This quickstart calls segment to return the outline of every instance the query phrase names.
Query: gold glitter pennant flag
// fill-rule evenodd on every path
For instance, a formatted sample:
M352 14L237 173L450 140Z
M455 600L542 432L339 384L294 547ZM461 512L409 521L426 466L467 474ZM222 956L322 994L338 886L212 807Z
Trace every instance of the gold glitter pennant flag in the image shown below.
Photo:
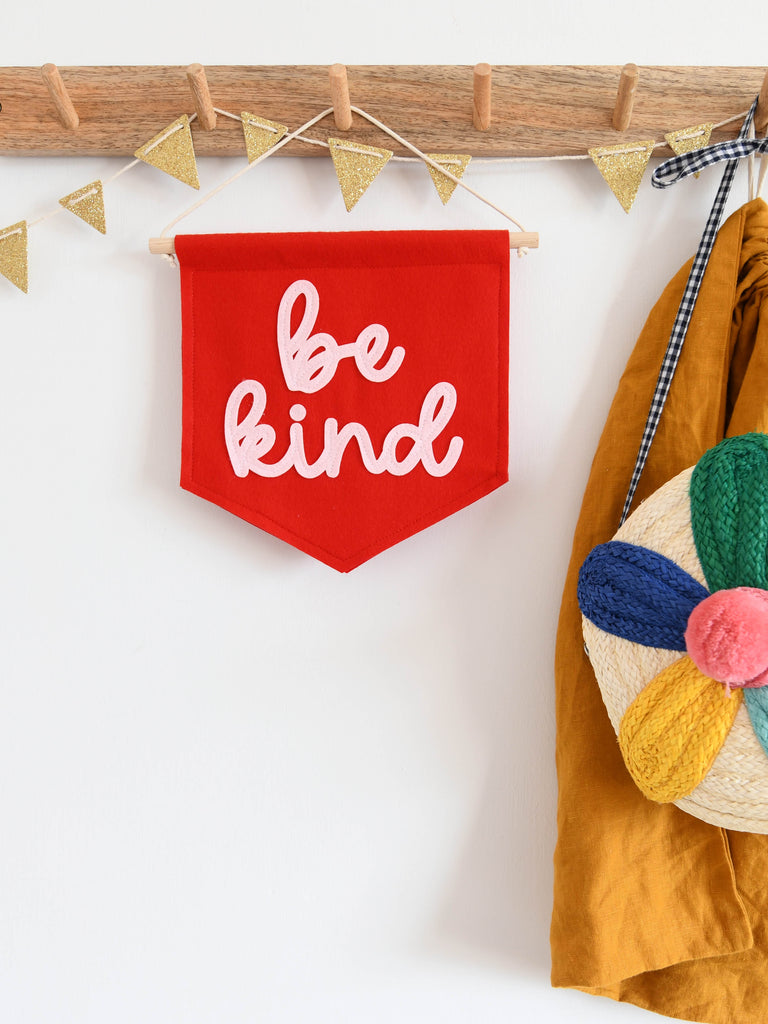
M241 112L241 116L247 153L248 163L252 163L275 145L288 131L287 127L274 121L268 120L246 112Z
M457 178L461 179L471 159L471 155L459 154L447 154L427 153L428 157L445 168ZM446 204L455 191L458 184L427 163L427 168L442 202Z
M652 153L655 144L653 140L594 148L588 151L595 164L626 212L630 211L638 191L641 179Z
M25 293L28 291L28 261L27 238L27 224L25 220L0 230L0 274Z
M348 212L353 208L385 165L393 155L391 151L338 139L328 138L330 149L345 205Z
M103 189L102 183L99 179L88 185L58 200L61 205L101 233L106 235L106 228Z
M665 139L672 150L677 155L681 155L707 146L714 126L712 123L705 123L665 134ZM694 177L698 178L701 172L695 172Z
M163 130L137 150L134 155L146 163L159 169L196 189L200 187L192 138L188 116L185 114Z
M675 154L680 155L705 147L709 142L714 125L710 123L705 123L665 134L665 139Z

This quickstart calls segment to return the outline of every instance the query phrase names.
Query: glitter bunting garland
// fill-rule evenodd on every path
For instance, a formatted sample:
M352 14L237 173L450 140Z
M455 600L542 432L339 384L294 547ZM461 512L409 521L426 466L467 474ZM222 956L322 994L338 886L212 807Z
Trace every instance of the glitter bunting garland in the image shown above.
M140 161L161 170L193 188L200 189L190 123L197 116L184 114L135 151L136 159L111 177L110 182ZM310 144L327 146L332 157L346 210L351 211L393 155L392 151L335 138L323 142L298 135L298 140ZM631 208L653 149L663 144L647 141L591 149L587 152L627 213ZM61 211L55 210L30 223L24 220L0 230L0 274L26 294L28 286L27 229ZM243 111L239 118L225 110L218 113L242 122L248 164L259 159L288 133L286 125ZM61 207L74 214L102 234L106 233L103 186L106 182L97 180L58 200ZM430 153L424 156L445 168L447 175L428 163L427 169L443 204L451 198L458 183L447 174L460 181L472 158L469 154ZM705 123L665 134L666 142L676 155L707 146L713 128L720 125ZM394 157L395 161L415 158Z
M710 123L704 123L690 128L668 133L664 136L667 143L676 155L680 155L708 146L714 125ZM698 178L701 172L695 172L694 177Z
M659 144L652 140L648 140L612 146L592 148L587 152L627 213L630 211L638 191L643 174L653 151ZM715 124L704 123L664 134L665 141L675 155L681 155L707 146ZM699 177L698 171L694 176Z
M0 273L25 294L28 289L27 254L27 224L25 220L0 231Z
M636 143L594 148L588 151L591 158L626 212L630 210L638 191L641 179L654 148L654 139Z
M447 169L457 178L461 179L468 165L472 159L470 155L463 154L427 153L428 157ZM428 165L427 169L443 204L447 203L455 191L456 183L433 167Z
M360 144L350 144L340 139L328 138L330 150L347 212L351 211L376 177L393 155L392 151Z
M101 233L106 234L106 225L103 192L103 183L98 180L60 199L58 203Z
M243 111L241 116L248 162L251 163L258 159L278 142L288 131L287 126L257 116Z
M199 182L189 119L185 113L178 119L136 151L135 156L148 164L159 169L198 190Z

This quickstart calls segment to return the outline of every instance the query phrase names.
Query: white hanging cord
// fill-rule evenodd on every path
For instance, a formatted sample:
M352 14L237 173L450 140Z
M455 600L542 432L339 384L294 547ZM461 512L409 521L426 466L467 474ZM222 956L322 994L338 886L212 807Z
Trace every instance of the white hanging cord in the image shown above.
M285 135L281 140L255 160L242 168L217 186L169 223L162 231L160 237L168 237L168 233L180 222L203 205L229 185L242 176L250 171L266 158L272 155L302 132L311 127L329 114L333 112L333 108L328 108L307 122L294 132Z
M333 112L333 108L328 108L293 132L285 135L278 143L263 153L260 157L218 185L163 228L160 237L167 237L176 225L211 199L225 188L254 167L318 122ZM521 233L526 231L515 218L467 185L441 165L424 154L414 146L376 118L359 108L352 106L351 110L366 119L406 148L417 155L422 161L432 166L442 174L499 213L515 225ZM350 143L343 148L368 155L368 150L357 149Z
M271 156L289 142L295 140L330 148L327 142L306 138L303 133L331 113L334 108L328 108L297 129L283 136L280 141L263 153L259 157L218 185L163 228L160 238L167 238L175 226L206 203L216 195L258 164ZM415 154L418 161L427 164L497 212L516 226L521 233L526 231L515 218L454 175L443 165L434 160L376 118L360 108L351 105L351 110L370 122L401 145ZM240 117L220 108L213 108L217 113L237 121L243 121ZM569 159L591 159L588 153L584 156L532 158L548 160ZM368 150L358 149L351 143L340 147L350 151L368 154ZM277 134L279 130L258 121L252 123ZM743 115L737 115L713 126L720 127L738 119ZM176 265L175 255L163 254L169 264ZM526 255L528 250L523 247L518 249L518 256ZM515 162L520 158L502 159L498 162ZM665 142L654 144L653 149L665 146ZM414 158L403 158L393 157L389 159L410 160L415 162ZM626 151L631 152L637 151L635 146Z
M415 154L423 161L435 169L455 183L513 223L520 232L525 232L525 228L511 215L470 187L459 178L449 172L436 161L432 159L376 118L356 106L351 106L350 109L364 118L387 134L400 144Z

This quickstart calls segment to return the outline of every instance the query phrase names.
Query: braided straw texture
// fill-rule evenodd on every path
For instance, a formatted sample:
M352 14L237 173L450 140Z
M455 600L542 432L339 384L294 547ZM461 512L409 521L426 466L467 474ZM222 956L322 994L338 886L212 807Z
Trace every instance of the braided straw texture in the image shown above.
M674 801L679 808L711 824L739 831L768 833L768 760L755 734L746 707L741 703L732 727L708 774L689 795ZM692 469L688 469L659 489L628 518L613 538L649 548L671 559L702 584L707 585L696 551L691 527L689 489ZM642 646L604 632L583 618L584 636L604 702L617 736L627 708L659 672L681 658L681 653Z
M683 657L647 684L637 699L631 704L622 720L619 732L619 743L626 766L642 792L652 800L663 803L674 802L690 794L706 776L729 733L744 696L739 689L727 696L724 686L701 673L690 657Z

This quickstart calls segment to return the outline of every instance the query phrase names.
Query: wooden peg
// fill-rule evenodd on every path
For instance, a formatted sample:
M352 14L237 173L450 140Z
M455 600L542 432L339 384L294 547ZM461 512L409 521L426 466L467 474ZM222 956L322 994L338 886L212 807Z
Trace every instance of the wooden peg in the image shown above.
M63 126L70 131L79 128L79 117L72 102L56 65L49 63L41 67L41 74L56 109L57 114Z
M614 129L618 131L623 131L629 128L632 114L635 93L638 81L639 73L637 66L633 63L628 63L622 69L612 121Z
M474 67L473 82L473 123L476 130L487 131L491 123L491 103L492 69L488 63L479 63Z
M208 132L216 128L217 116L214 110L208 86L204 67L199 63L192 63L187 68L186 75L192 94L196 110L201 127Z
M768 132L768 71L764 77L759 95L758 102L754 118L756 136L760 137L765 136Z
M331 66L329 73L331 99L333 107L336 128L343 131L349 130L352 124L352 114L351 110L346 69L345 65L337 63Z

